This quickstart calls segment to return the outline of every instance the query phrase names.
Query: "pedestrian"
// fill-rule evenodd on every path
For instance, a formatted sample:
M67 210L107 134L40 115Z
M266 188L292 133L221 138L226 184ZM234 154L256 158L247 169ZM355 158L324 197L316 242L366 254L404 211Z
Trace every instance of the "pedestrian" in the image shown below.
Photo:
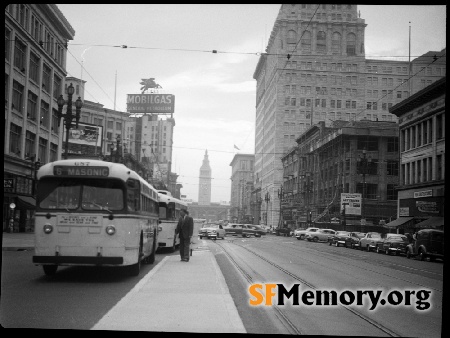
M189 212L185 209L181 209L181 216L178 222L176 232L179 236L180 240L180 245L179 249L180 251L181 261L189 262L190 254L190 244L191 238L193 234L193 219L189 216Z

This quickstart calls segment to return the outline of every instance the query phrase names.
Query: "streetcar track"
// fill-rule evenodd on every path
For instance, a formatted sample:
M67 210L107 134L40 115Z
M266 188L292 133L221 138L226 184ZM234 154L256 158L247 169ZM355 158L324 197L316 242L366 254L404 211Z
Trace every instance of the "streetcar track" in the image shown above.
M377 274L381 275L409 283L419 286L424 287L428 287L428 288L438 292L443 292L442 289L433 288L423 284L410 281L410 280L399 277L384 273L357 265L341 261L343 260L334 259L332 254L317 251L313 253L319 257L323 257L333 261L345 264L348 266L350 266ZM326 266L317 262L317 261L312 260L302 257L302 261L303 260L319 265L328 269L333 269L332 267ZM427 270L421 270L417 269L417 271L428 272ZM410 274L413 272L406 271L402 272ZM435 275L442 276L442 275L434 273ZM311 249L306 249L309 251L314 251ZM359 257L356 254L355 257ZM402 266L401 264L396 266Z
M229 243L234 244L251 253L267 263L298 281L306 285L312 289L317 290L318 288L304 279L296 275L285 269L245 246L238 244L234 243L234 241L229 241ZM401 335L390 329L386 327L380 323L376 321L371 319L365 315L358 311L346 305L337 304L347 310L361 319L365 321L378 329L383 332L392 337L400 337ZM281 322L286 323L296 334L304 334L298 327L289 320L282 310L275 305L274 309L275 308L284 321ZM247 278L248 275L231 256L223 246L223 245L216 242L216 245L220 246L223 251L241 273L244 272L244 278L250 283L252 282L252 278Z

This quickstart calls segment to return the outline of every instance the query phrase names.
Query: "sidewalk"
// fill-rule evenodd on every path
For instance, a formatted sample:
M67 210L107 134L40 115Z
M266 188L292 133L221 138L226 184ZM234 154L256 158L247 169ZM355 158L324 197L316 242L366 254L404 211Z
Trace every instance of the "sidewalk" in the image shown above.
M141 279L138 284L113 307L92 329L97 330L111 330L134 331L211 333L247 333L231 296L225 280L213 254L209 249L208 240L200 240L193 236L192 255L189 262L181 262L179 254L167 256L160 262L146 275L140 275ZM2 250L34 250L34 233L3 233Z
M17 233L13 233L3 232L2 235L2 250L8 250L12 251L23 250L34 250L34 232Z

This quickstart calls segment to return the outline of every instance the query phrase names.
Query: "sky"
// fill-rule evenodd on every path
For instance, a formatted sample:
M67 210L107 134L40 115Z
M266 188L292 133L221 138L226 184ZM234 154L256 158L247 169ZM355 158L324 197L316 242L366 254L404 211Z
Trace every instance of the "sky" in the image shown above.
M179 175L178 180L183 186L180 192L188 198L198 202L199 171L207 149L212 173L211 202L230 201L231 191L231 162L236 153L254 154L256 83L253 76L261 52L265 49L281 5L275 4L56 4L75 31L75 38L69 42L66 67L68 75L86 80L84 99L102 104L106 108L126 112L126 95L140 93L141 79L154 78L162 87L158 93L175 95L175 118L172 170ZM446 47L446 6L429 6L357 5L361 17L367 25L365 32L365 46L366 58L407 60L409 47L409 27L411 24L411 58L416 57L430 51L439 51Z

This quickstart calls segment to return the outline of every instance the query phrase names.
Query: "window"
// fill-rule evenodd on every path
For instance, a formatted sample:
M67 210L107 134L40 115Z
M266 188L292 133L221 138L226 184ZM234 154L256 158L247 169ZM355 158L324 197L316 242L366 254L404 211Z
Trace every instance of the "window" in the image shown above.
M30 79L37 83L38 85L39 81L39 67L40 59L37 55L30 51L29 75Z
M30 91L28 93L27 118L33 121L36 121L37 109L37 102L38 98L37 95L36 95Z
M397 200L398 198L398 192L395 188L395 185L393 184L387 184L387 200Z
M5 60L9 61L11 56L11 52L10 48L11 44L11 32L6 26L5 29Z
M303 37L301 41L301 45L302 51L306 52L310 52L311 50L311 34L309 31L305 31Z
M13 90L12 103L12 107L16 112L23 113L23 101L24 87L19 83L15 81L13 81Z
M53 162L57 160L58 146L57 144L51 143L50 144L50 162Z
M14 64L14 66L18 68L22 73L25 69L26 48L26 45L16 37L15 42Z
M116 122L116 130L122 130L122 123L120 122Z
M443 138L444 137L443 132L443 114L441 114L436 116L436 139L439 140Z
M41 126L46 127L44 128L49 128L49 123L50 119L49 112L49 104L46 102L42 100L41 101L41 115L40 113Z
M33 133L29 131L26 131L25 148L25 156L30 157L35 153L35 146L36 138L36 134Z
M356 55L356 35L352 33L349 33L347 36L347 50L346 48L347 55L351 56Z
M48 65L44 63L43 68L42 84L42 88L48 92L50 92L51 78L51 69Z
M114 121L110 120L108 120L107 125L108 130L109 129L113 129L113 125Z
M399 174L399 162L397 161L388 160L387 163L387 175L392 176L398 176Z
M57 100L59 96L60 94L61 96L61 85L62 81L59 77L55 75L54 77L53 90L53 97Z
M40 160L42 165L43 164L47 163L47 148L48 140L47 140L43 138L39 137L39 142L38 157Z
M20 136L22 132L22 128L15 124L11 123L10 130L10 153L13 154L20 156L21 141L21 137Z
M321 31L320 30L317 34L317 42L316 51L319 53L325 53L326 51L326 36L325 32Z
M387 139L387 152L398 152L399 150L399 142L397 137L392 137Z

